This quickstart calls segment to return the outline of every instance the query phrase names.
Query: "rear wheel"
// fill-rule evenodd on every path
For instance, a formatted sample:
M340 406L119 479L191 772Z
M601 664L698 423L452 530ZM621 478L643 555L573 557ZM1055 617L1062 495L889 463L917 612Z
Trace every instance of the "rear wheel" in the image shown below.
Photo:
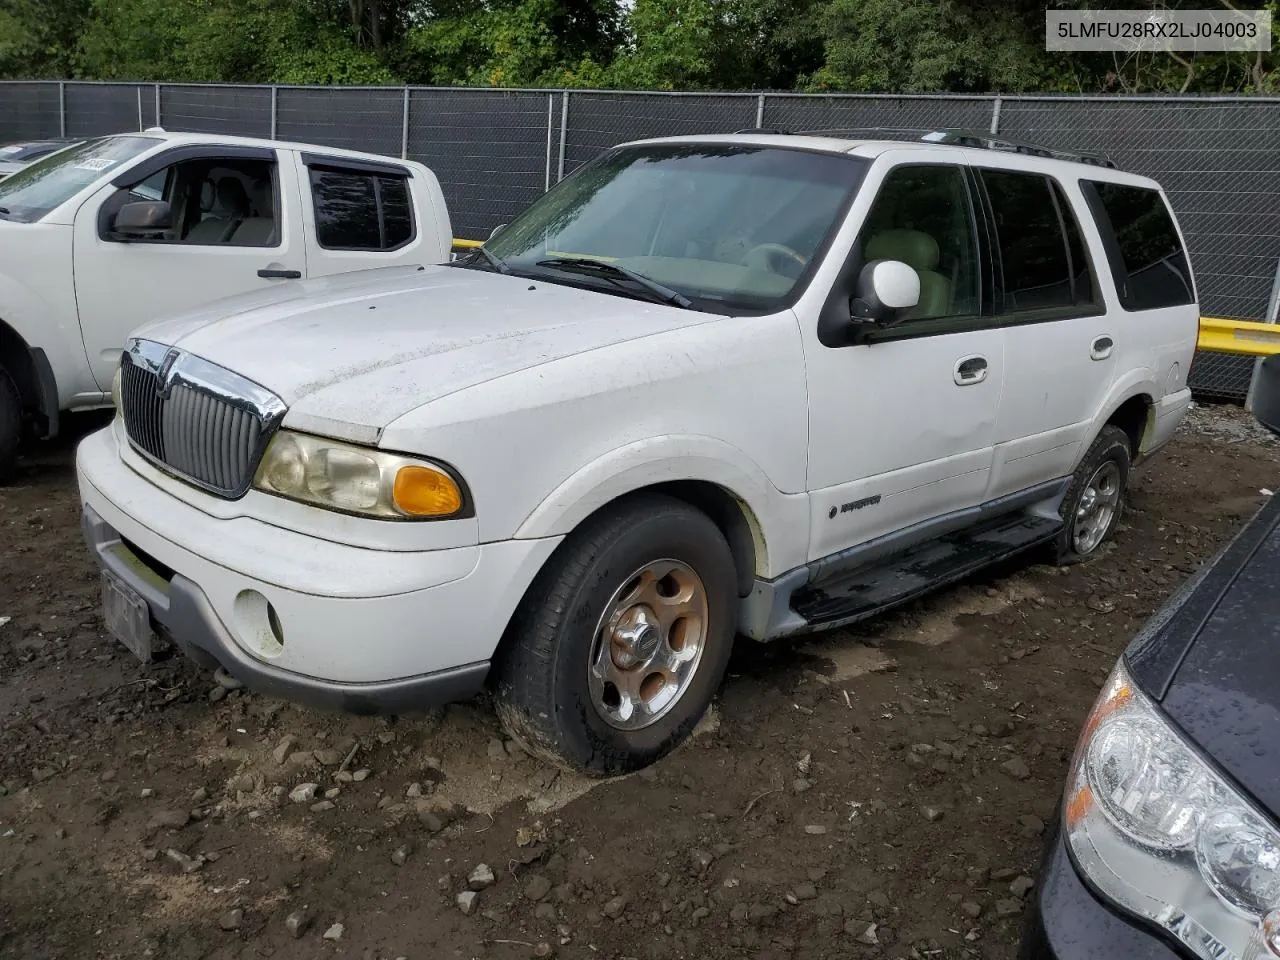
M1101 432L1089 449L1073 477L1062 507L1063 528L1054 544L1056 562L1061 565L1078 562L1094 554L1113 533L1121 515L1131 462L1130 440L1118 427L1107 425Z
M4 369L0 367L0 483L4 483L12 479L16 468L17 451L22 432L22 410L21 397L12 379Z
M665 496L645 495L632 498L589 520L567 539L528 591L514 617L495 671L498 714L510 734L531 752L567 768L599 777L633 771L656 761L684 740L704 714L723 676L736 628L736 577L732 556L721 532L707 516L680 501Z

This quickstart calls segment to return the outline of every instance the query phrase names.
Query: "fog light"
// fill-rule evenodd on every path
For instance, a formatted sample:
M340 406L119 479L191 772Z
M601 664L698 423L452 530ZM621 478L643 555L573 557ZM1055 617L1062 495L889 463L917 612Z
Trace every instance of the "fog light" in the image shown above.
M233 614L237 637L241 645L254 655L262 659L275 659L283 653L285 638L280 618L274 607L262 594L255 590L243 590L237 596L233 605Z

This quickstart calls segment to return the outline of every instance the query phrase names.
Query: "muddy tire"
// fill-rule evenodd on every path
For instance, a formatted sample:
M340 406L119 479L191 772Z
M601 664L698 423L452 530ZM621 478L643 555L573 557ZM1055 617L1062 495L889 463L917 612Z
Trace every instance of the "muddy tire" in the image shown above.
M1122 515L1132 457L1129 438L1120 428L1108 425L1099 434L1074 473L1062 506L1063 527L1053 545L1053 560L1060 566L1079 562L1095 554L1112 535Z
M504 638L495 667L494 691L498 714L509 734L530 752L563 767L593 776L612 776L640 769L665 755L686 739L704 714L723 677L736 629L737 593L734 561L722 533L705 514L672 497L645 494L631 497L589 519L566 539L527 591Z
M4 369L0 367L0 484L9 482L13 477L16 470L17 451L22 434L22 410L21 397L13 381Z

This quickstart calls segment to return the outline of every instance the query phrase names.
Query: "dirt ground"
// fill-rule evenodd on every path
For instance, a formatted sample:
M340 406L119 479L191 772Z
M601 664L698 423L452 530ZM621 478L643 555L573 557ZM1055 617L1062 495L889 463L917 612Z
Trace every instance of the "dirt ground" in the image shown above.
M596 784L551 770L504 743L491 711L480 701L409 719L357 719L321 714L226 687L177 657L144 668L102 632L96 573L80 538L71 440L34 452L17 484L0 493L0 956L20 958L526 958L1013 958L1031 879L1082 717L1126 641L1149 614L1230 536L1280 481L1280 449L1236 407L1197 407L1176 441L1138 478L1118 539L1095 561L1066 570L1019 562L854 630L764 648L742 640L713 713L692 742L649 772Z

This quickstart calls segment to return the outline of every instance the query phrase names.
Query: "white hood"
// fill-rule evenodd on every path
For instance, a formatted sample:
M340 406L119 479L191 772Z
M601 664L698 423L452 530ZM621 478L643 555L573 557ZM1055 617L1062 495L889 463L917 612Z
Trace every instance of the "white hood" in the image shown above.
M376 443L384 426L413 409L458 390L566 356L714 319L712 315L486 271L440 266L381 269L322 278L218 301L191 313L141 328L136 335L180 348L250 378L278 394L289 407L285 424L359 442Z

